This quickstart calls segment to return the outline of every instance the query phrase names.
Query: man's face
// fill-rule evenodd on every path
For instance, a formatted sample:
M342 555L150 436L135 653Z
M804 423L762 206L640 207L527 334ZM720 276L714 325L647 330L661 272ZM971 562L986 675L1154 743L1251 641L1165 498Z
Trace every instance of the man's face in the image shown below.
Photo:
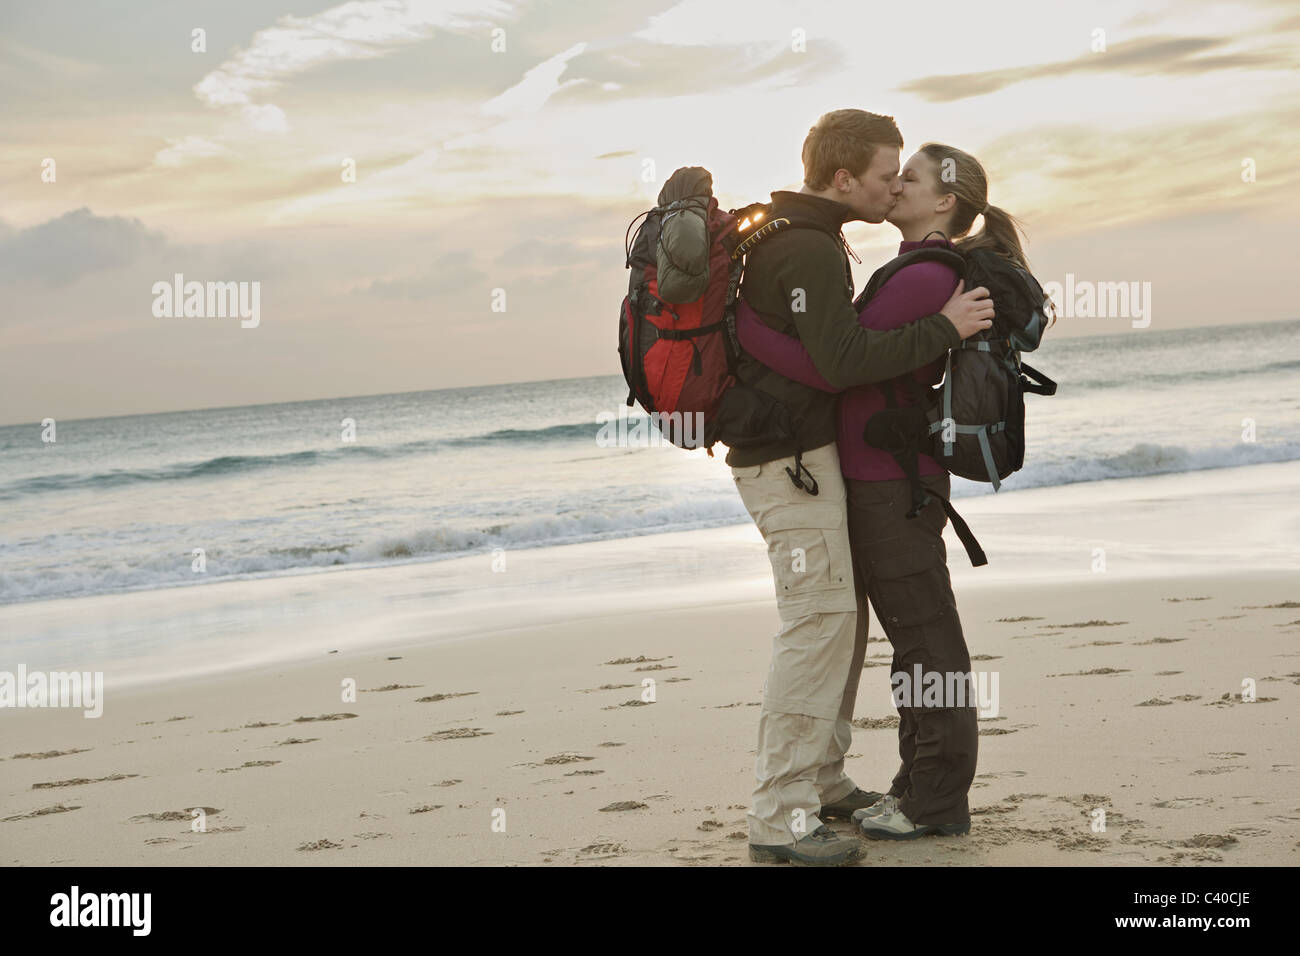
M882 223L893 208L902 190L900 175L900 151L898 147L877 147L866 172L849 180L849 191L842 199L851 209L856 219L872 223Z

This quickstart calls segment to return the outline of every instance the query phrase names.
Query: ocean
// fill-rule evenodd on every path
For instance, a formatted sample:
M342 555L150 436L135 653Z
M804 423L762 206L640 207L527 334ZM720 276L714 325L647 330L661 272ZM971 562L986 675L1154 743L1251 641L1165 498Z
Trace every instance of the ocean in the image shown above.
M430 561L520 549L748 522L722 458L668 446L606 447L601 422L625 413L626 387L618 374L598 377L58 422L55 443L42 442L39 422L0 428L0 604L203 584L219 580L323 572L331 569ZM1001 496L1024 488L1300 459L1300 320L1174 331L1148 330L1046 341L1027 361L1060 383L1056 397L1028 396L1026 467L1003 482ZM953 479L953 497L992 494L991 486Z

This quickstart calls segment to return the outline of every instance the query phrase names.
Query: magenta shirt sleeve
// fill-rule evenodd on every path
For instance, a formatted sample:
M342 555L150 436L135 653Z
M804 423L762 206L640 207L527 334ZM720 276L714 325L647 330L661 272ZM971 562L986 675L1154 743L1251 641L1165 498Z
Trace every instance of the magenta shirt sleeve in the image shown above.
M838 393L843 390L831 386L817 370L806 349L799 340L770 328L751 312L738 308L736 314L737 334L743 348L765 365L793 381L830 393Z
M893 329L940 311L957 286L958 278L950 268L938 262L920 262L902 269L886 282L859 315L859 322L865 328L883 331ZM752 314L737 310L737 332L742 346L763 364L790 379L826 392L837 393L844 390L832 387L817 370L804 346L795 338L772 329ZM942 359L916 370L926 382L933 383L942 373Z
M859 315L859 321L865 328L884 331L897 328L931 314L940 312L957 285L958 279L954 271L941 263L931 261L913 264L899 271L884 284Z
M932 261L917 263L901 270L886 283L860 314L859 321L864 327L882 330L893 329L940 311L956 288L959 280L957 274L946 265ZM913 371L915 379L923 385L936 385L943 377L945 360L941 357Z

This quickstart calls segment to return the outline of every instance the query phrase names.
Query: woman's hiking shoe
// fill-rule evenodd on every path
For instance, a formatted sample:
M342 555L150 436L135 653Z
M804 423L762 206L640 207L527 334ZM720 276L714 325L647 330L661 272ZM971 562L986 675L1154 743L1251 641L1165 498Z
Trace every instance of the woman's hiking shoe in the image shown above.
M900 840L909 840L932 834L939 835L961 835L968 834L970 830L970 822L938 825L918 825L909 820L903 812L896 808L876 816L866 817L860 821L859 828L863 835L873 839Z
M882 799L882 794L874 791L864 791L856 787L851 793L837 801L823 805L819 811L818 817L823 820L831 819L850 820L857 811L873 806Z
M842 837L823 825L791 845L749 845L749 856L751 861L761 863L778 863L789 862L802 865L817 866L838 866L850 864L858 860L862 852L861 844L854 840Z
M898 798L891 794L886 794L877 802L865 808L855 811L852 815L852 823L859 824L866 818L878 816L884 813L896 811L898 804Z

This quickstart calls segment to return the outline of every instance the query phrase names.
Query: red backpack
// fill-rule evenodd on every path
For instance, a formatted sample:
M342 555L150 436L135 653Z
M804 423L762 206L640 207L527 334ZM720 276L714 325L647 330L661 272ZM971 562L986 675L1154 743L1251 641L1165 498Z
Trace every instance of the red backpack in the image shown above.
M724 212L713 195L711 174L701 166L676 169L659 194L658 205L632 220L625 237L626 267L632 270L619 318L619 352L625 379L629 387L628 406L638 402L672 444L689 449L711 446L717 440L729 444L767 428L788 426L788 412L767 394L737 383L734 369L740 346L735 329L734 309L746 252L789 222L779 219L760 225L769 206L760 203ZM632 229L644 215L645 219L632 237Z

